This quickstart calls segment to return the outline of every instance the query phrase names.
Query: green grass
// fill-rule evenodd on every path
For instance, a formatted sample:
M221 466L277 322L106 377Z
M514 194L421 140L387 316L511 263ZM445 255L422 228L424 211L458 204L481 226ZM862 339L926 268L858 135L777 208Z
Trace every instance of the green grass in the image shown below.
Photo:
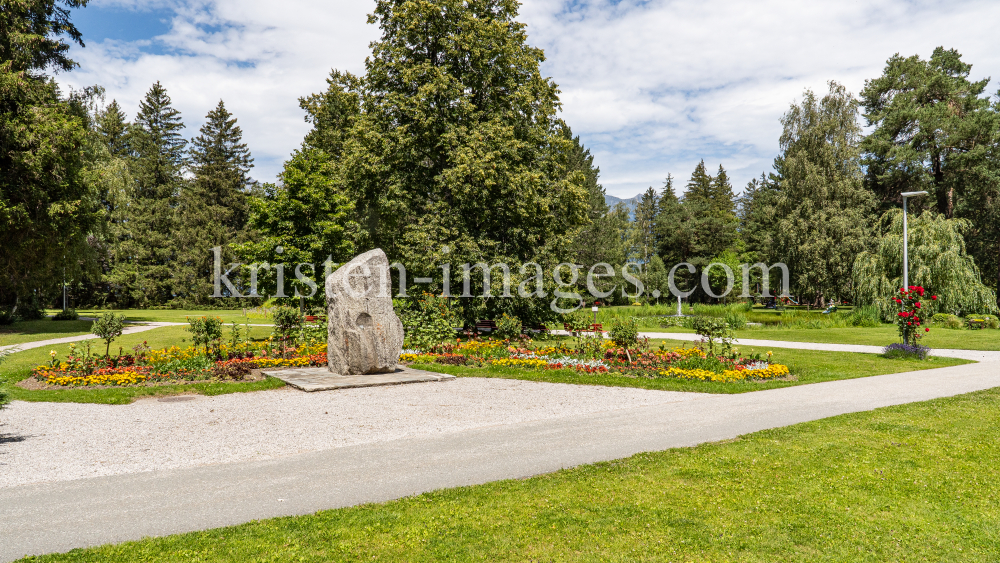
M656 379L634 378L611 374L580 373L574 370L534 370L511 368L481 368L435 364L414 364L414 368L466 377L487 377L561 383L639 388L662 390L730 394L756 391L814 383L945 367L973 363L966 360L934 357L924 361L905 359L889 359L873 354L867 354L740 346L739 350L745 354L774 352L772 361L787 365L797 381L745 382L724 383L680 380L668 378ZM658 346L662 341L668 348L692 345L689 341L652 340L651 345Z
M228 323L234 320L241 323L247 320L241 309L231 310L212 310L146 309L109 310L95 309L78 309L77 312L84 317L95 317L104 313L113 312L126 315L126 320L133 321L162 322L172 322L185 323L187 317L216 316L222 318L224 322ZM270 324L270 320L262 318L251 318L250 322L254 324ZM58 310L47 310L46 314L55 314Z
M389 502L253 522L242 525L24 559L39 562L305 561L714 561L772 562L997 561L1000 557L1000 484L995 471L1000 449L995 430L1000 418L1000 390L995 389L961 396L846 415L747 435L730 441L644 454L528 478L438 491Z
M5 326L0 326L0 346L15 344L82 335L90 333L91 321L54 321L50 319L31 321L24 321Z
M191 392L210 395L277 388L285 385L280 380L268 378L263 381L240 383L206 383L149 387L126 387L101 389L72 388L52 390L27 390L13 385L28 377L35 366L48 362L50 350L56 350L59 357L65 358L69 351L69 343L15 353L7 357L0 366L0 390L5 391L11 400L55 402L99 403L108 404L127 404L139 398ZM190 334L183 326L158 328L130 335L124 335L112 344L112 353L116 354L120 346L126 354L135 346L145 341L154 349L172 346L190 346ZM264 338L270 334L270 327L251 327L252 338ZM104 341L91 341L94 352L104 354ZM81 349L84 343L76 342L77 350ZM228 328L223 333L228 336Z
M741 338L823 343L856 344L883 346L899 341L898 331L893 324L875 328L769 329L750 329L737 331L737 336ZM941 349L1000 350L1000 331L992 329L975 330L938 328L931 325L931 331L919 341L922 345Z

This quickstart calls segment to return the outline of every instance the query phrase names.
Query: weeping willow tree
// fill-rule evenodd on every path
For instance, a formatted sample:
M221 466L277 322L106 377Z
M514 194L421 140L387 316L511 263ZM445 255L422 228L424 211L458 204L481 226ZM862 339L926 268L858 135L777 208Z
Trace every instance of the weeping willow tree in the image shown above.
M938 311L960 315L996 312L996 294L983 284L973 257L967 254L963 233L972 226L966 219L947 219L942 215L928 211L909 220L909 284L920 286L938 296ZM876 252L861 252L854 261L853 274L853 288L857 305L876 305L886 320L892 320L899 307L890 300L902 287L903 217L901 209L894 209L883 215L880 221L882 236Z

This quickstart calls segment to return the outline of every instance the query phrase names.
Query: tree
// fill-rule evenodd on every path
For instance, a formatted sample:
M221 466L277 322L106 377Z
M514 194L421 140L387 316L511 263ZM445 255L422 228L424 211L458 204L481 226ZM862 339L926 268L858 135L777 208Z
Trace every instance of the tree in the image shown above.
M526 44L525 25L515 21L518 4L512 0L498 0L470 3L454 0L432 3L385 0L378 2L369 22L378 24L383 33L366 64L361 114L355 125L353 152L345 157L350 166L348 188L353 193L367 246L382 246L392 255L431 270L440 246L450 245L453 257L475 260L498 257L527 260L560 237L569 238L585 221L587 195L581 172L568 170L573 144L562 134L555 114L559 107L556 85L541 75L542 51Z
M780 141L781 154L776 161L777 196L775 200L776 227L772 238L777 258L788 265L796 294L812 296L817 304L824 304L826 298L843 298L850 294L851 266L855 257L867 248L871 237L871 214L874 204L873 196L863 186L859 146L861 130L857 120L858 103L841 84L830 81L828 94L819 100L811 90L806 90L801 104L792 106L782 119L783 131Z
M654 188L650 187L641 196L635 210L635 216L632 226L631 245L642 264L648 265L651 253L655 253L656 245L656 216L659 205L659 196Z
M65 35L82 46L81 35L70 21L70 9L85 6L86 0L28 0L5 4L0 12L0 171L0 279L0 309L27 311L39 306L37 299L56 290L64 265L69 262L70 274L81 262L63 257L80 257L82 261L91 260L92 253L86 238L102 221L94 185L87 175L92 146L88 132L88 116L81 100L98 92L90 88L77 97L64 97L45 73L46 69L69 71L77 64L66 56L70 46L59 37Z
M344 262L352 257L356 249L357 225L351 219L353 207L349 198L338 190L331 179L334 163L331 157L320 149L306 145L296 151L286 164L277 184L264 184L262 195L250 198L248 225L255 236L250 240L232 245L237 254L249 263L266 263L313 264L312 271L304 270L299 272L311 280L320 280L316 294L306 283L298 281L291 270L285 274L285 281L289 284L283 291L289 298L297 294L311 298L316 305L323 301L325 294L321 286L327 261ZM276 274L261 277L261 287L257 292L261 297L277 291Z
M122 305L143 306L165 303L173 298L173 276L171 271L176 255L175 240L177 198L185 181L182 174L185 163L185 141L179 132L184 128L179 111L172 107L171 99L161 84L156 81L147 93L129 133L129 145L135 156L131 168L135 183L135 191L129 214L128 231L125 243L128 249L120 262L114 264L111 276L124 297Z
M414 276L439 274L436 264L444 260L454 263L552 261L558 252L566 250L591 211L587 172L578 167L579 152L556 115L560 105L555 84L541 75L542 50L527 46L525 26L515 20L518 4L512 0L418 2L380 0L369 20L381 28L381 38L374 42L362 77L334 71L326 93L303 100L316 129L305 142L319 151L303 151L301 158L319 158L321 163L312 166L336 192L346 195L353 208L348 219L358 225L358 249L381 247L391 259L403 261ZM511 303L488 299L479 306L465 306L466 314L499 316ZM548 314L541 307L531 315ZM529 326L534 320L518 314Z
M969 80L972 65L962 62L960 52L937 47L927 61L915 56L904 58L897 54L889 59L881 77L867 81L861 95L867 125L875 127L864 141L865 162L871 187L884 204L898 202L900 193L906 191L929 190L934 209L951 219L962 206L961 200L969 187L975 186L991 175L987 156L1000 123L997 112L991 111L988 96L982 96L989 78L974 82Z
M684 220L687 224L684 229L689 245L686 260L698 267L706 266L712 257L719 255L731 248L737 243L737 230L738 222L736 217L734 196L724 169L720 164L718 178L708 175L703 159L696 167L688 183L682 204L684 211Z
M920 215L909 218L908 230L909 262L909 285L921 286L938 297L937 305L940 311L959 315L997 312L996 293L983 284L973 258L967 254L963 232L971 227L969 221L962 219L946 219L942 214L926 211ZM854 293L857 305L877 305L886 321L893 319L900 307L890 300L897 295L902 285L902 210L895 209L884 214L880 222L881 239L876 250L861 252L853 262Z
M655 226L658 243L657 252L666 263L674 264L687 261L693 253L693 233L691 232L692 222L675 191L672 176L668 174L658 204L658 208L655 220Z
M193 180L182 185L179 201L175 242L177 249L177 265L175 269L174 293L187 303L203 305L212 301L213 287L214 248L245 242L248 238L248 193L252 184L249 174L253 160L247 147L242 141L242 132L235 119L226 109L221 99L216 108L209 112L198 136L194 139L190 157ZM230 263L228 247L224 262Z

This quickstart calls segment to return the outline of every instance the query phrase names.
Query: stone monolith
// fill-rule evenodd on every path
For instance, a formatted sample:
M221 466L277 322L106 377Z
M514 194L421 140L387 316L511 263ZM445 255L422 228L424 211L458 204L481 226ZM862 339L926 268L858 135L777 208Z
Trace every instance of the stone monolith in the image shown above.
M402 349L404 334L402 323L394 312L391 295L391 283L387 257L381 249L376 249L357 256L330 275L325 284L328 314L328 366L330 371L342 375L353 375L394 372Z

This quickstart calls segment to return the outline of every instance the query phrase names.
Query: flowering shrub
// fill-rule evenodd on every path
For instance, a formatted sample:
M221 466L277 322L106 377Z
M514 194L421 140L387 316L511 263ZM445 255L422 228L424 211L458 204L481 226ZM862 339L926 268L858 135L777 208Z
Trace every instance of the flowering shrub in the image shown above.
M907 288L900 288L900 295L892 299L903 309L897 314L896 322L900 336L904 344L915 346L924 333L929 332L930 328L921 328L928 315L932 315L932 311L928 311L923 304L923 298L926 290L920 286L911 286ZM932 295L931 300L936 301L938 296Z

